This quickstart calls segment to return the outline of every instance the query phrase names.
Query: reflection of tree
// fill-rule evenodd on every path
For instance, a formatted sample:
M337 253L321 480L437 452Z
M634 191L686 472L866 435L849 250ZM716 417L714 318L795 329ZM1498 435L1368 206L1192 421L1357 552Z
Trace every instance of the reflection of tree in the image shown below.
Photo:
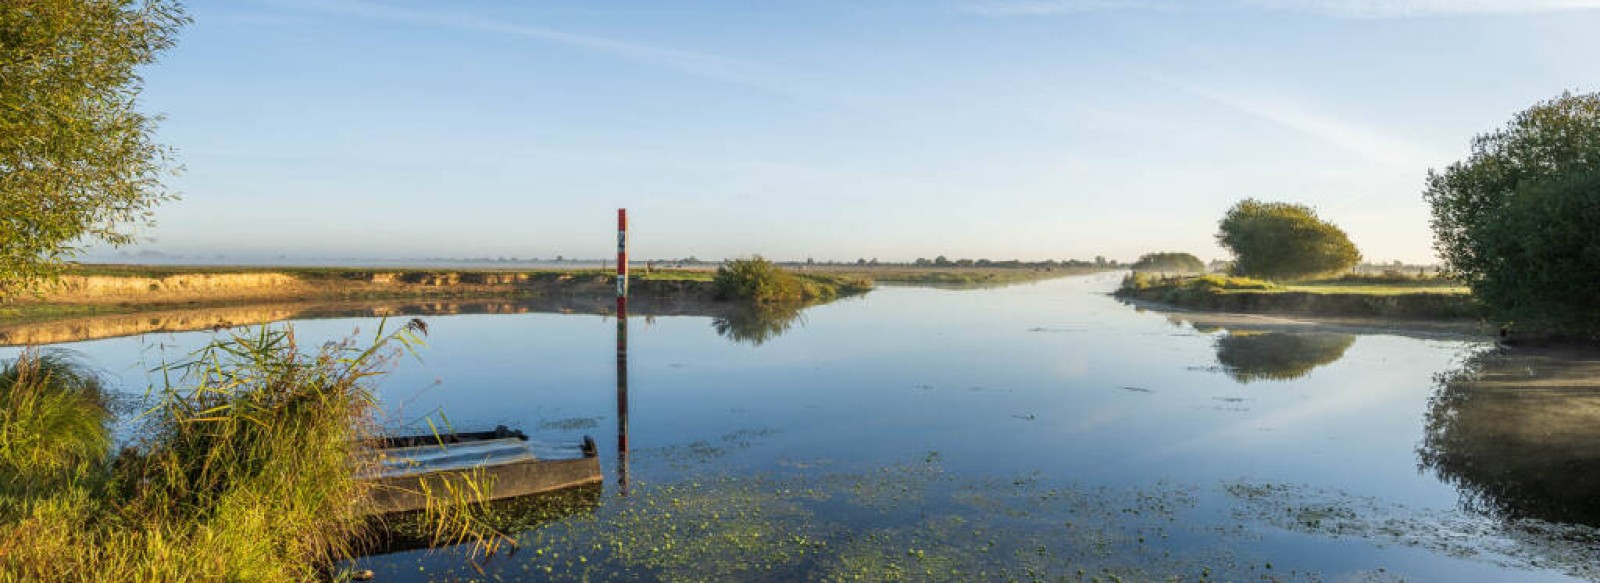
M1179 329L1183 328L1186 324L1190 326L1196 331L1205 334L1212 334L1223 330L1225 328L1219 323L1209 322L1194 318L1188 314L1177 314L1169 313L1164 316L1169 325ZM1144 313L1145 309L1136 305L1135 308L1137 312Z
M1437 387L1426 416L1426 432L1418 453L1420 466L1461 491L1465 508L1510 520L1530 518L1554 522L1600 526L1600 355L1546 352L1489 350L1470 357L1462 368L1436 376Z
M802 310L810 304L794 302L760 304L754 303L743 304L733 308L724 315L713 318L712 324L717 333L737 342L744 342L758 346L790 330L799 319Z
M1257 332L1234 330L1218 338L1216 344L1217 359L1231 377L1242 383L1264 380L1293 380L1304 376L1314 369L1341 359L1356 337L1349 334L1322 332Z

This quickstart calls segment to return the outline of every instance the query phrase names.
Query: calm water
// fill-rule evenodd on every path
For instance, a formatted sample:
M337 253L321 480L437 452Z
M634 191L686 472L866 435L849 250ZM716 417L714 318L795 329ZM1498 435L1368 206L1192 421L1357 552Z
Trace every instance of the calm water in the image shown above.
M798 318L633 317L629 320L629 443L627 496L619 484L615 320L591 314L539 314L433 316L421 361L405 361L380 387L392 426L442 414L459 430L506 425L528 429L540 442L573 443L585 433L599 440L608 480L598 499L583 499L519 535L523 549L471 565L456 553L411 551L362 560L384 580L557 578L694 580L717 579L1075 579L1114 575L1125 579L1547 581L1598 579L1593 491L1550 484L1590 485L1600 442L1576 443L1549 460L1537 442L1520 449L1478 435L1448 379L1468 373L1486 346L1474 338L1262 323L1201 324L1120 304L1106 295L1120 275L1106 274L996 289L960 291L890 287L861 298L806 309ZM134 393L154 381L144 370L210 340L210 332L108 339L69 345ZM373 331L377 319L351 318L294 322L303 342ZM1539 478L1536 487L1513 482L1511 473Z

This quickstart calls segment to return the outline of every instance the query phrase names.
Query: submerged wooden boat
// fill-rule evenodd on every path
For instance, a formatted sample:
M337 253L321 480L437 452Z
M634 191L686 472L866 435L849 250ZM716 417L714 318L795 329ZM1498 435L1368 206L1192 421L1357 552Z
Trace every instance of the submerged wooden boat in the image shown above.
M376 472L363 478L370 483L374 513L385 514L422 510L427 507L429 496L440 497L463 489L469 482L484 491L476 499L486 501L514 498L600 483L603 479L594 440L586 436L577 449L576 456L571 455L572 449L530 443L525 433L501 426L492 431L437 434L380 438L373 443L381 462Z

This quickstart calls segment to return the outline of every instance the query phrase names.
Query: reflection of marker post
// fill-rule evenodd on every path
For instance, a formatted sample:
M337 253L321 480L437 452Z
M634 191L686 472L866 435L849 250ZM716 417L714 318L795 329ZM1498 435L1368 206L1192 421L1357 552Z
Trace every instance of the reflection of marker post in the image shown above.
M627 471L628 437L627 344L627 302L628 280L627 245L627 222L625 209L618 209L618 251L616 285L617 317L617 414L618 436L618 473L619 493L625 497L628 492Z

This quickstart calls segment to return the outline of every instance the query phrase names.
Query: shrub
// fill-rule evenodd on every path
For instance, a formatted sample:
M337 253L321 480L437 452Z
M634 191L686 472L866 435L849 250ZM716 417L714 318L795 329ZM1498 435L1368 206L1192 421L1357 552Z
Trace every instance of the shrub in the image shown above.
M1236 256L1232 274L1277 280L1302 278L1341 271L1354 266L1360 259L1360 254L1344 232L1336 226L1318 218L1312 209L1303 205L1245 199L1230 209L1219 224L1218 242Z
M745 299L759 302L763 302L800 299L802 292L799 278L758 255L748 259L738 259L719 267L714 280L719 299Z
M1184 273L1203 273L1207 270L1205 263L1192 254L1179 252L1162 252L1142 255L1130 268L1135 271L1177 272Z
M873 285L872 279L862 277L819 275L796 275L757 255L749 259L734 260L719 268L714 279L719 299L747 300L759 303L813 301L831 300L839 296L862 293L871 289Z
M1517 114L1503 129L1475 137L1469 157L1440 171L1430 171L1424 196L1431 206L1436 246L1449 269L1461 279L1497 320L1551 331L1600 337L1600 238L1600 154L1600 94L1564 95Z

